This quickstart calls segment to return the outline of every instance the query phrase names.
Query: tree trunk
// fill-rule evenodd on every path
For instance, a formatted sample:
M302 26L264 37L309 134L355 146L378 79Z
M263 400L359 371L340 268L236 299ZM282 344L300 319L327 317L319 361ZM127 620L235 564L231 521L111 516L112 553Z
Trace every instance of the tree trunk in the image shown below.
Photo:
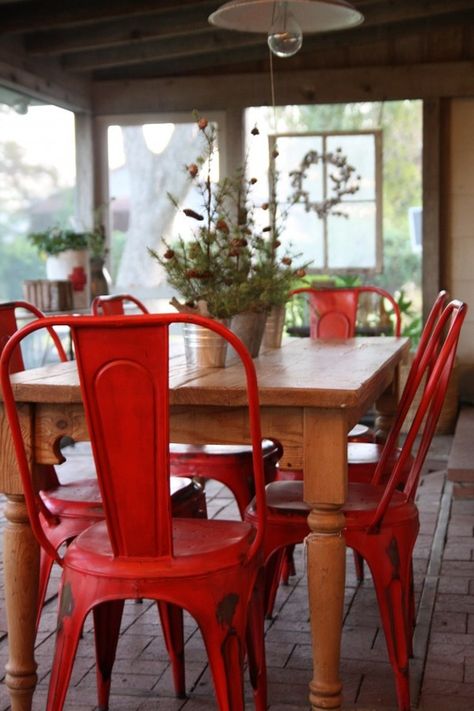
M189 187L189 182L184 166L193 160L196 152L194 127L187 124L176 124L171 138L167 146L161 154L157 155L147 147L141 125L122 127L125 153L130 179L130 204L129 227L116 281L119 289L132 292L139 288L156 286L165 281L166 276L162 267L148 255L147 247L151 247L159 251L162 237L176 214L176 209L167 196L170 192L179 202L183 199Z

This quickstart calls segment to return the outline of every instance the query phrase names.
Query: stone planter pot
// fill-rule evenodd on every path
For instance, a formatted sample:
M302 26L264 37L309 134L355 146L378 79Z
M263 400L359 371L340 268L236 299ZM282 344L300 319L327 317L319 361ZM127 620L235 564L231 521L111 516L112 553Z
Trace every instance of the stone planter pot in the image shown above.
M56 255L47 257L46 264L46 270L47 278L53 280L60 280L67 279L72 283L73 297L73 309L88 310L90 305L90 275L89 254L88 250L67 250Z

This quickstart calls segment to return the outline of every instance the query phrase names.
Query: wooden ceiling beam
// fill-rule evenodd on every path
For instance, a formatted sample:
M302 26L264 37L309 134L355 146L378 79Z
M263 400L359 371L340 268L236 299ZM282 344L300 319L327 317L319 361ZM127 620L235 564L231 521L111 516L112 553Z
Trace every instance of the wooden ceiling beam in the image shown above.
M449 15L453 13L472 9L473 4L471 0L436 0L424 0L423 2L411 0L398 0L395 2L388 0L383 1L377 0L371 2L366 0L357 1L351 0L353 5L363 13L365 18L363 25L367 26L403 22L411 20L433 17L437 15Z
M241 46L252 46L264 41L264 35L254 35L255 41L237 39L241 33L222 31L222 44L211 39L201 47L198 38L200 33L215 37L216 30L207 25L207 15L216 3L203 1L172 9L161 7L159 15L139 16L128 21L116 20L75 28L26 35L25 48L31 55L65 55L63 65L73 71L99 70L108 67L156 63L161 61L157 40L171 43L162 45L171 52L168 56L172 59L190 55L186 48L192 46L198 56L214 51L217 65L225 64L217 53L236 46L237 53ZM383 1L365 0L357 4L366 11L366 22L361 26L348 31L309 35L304 38L303 52L314 51L320 48L335 48L377 40L389 39L394 36L391 32L429 31L431 27L439 24L472 21L474 12L472 1L454 0L446 11L446 3L434 0L420 4L407 0L398 0L396 6ZM180 42L184 46L180 54L175 48ZM430 9L436 14L428 19L426 14ZM240 57L232 57L231 64L241 61ZM403 16L412 18L407 22L397 19ZM198 66L205 67L210 64L201 60ZM83 61L77 54L84 51ZM470 10L461 10L466 4ZM183 71L188 68L184 62Z
M187 37L185 42L182 38L169 38L158 41L151 41L117 48L75 53L67 55L63 58L62 63L63 68L69 71L80 72L95 70L108 67L124 66L158 61L173 62L177 59L189 57L192 66L195 58L202 54L224 55L228 64L229 60L228 51L233 53L236 49L262 46L262 37L258 35L217 31L210 26L200 33Z
M176 0L82 0L74 2L68 2L64 0L28 0L24 2L9 2L1 4L1 13L0 34L13 33L23 33L62 27L70 27L83 24L91 24L104 20L110 20L130 17L147 14L158 14L178 11L186 6L202 7L209 4L208 0L179 0L179 6ZM221 4L217 1L211 4L213 10Z
M130 18L142 15L158 15L174 11L178 15L185 7L189 6L201 11L205 17L221 4L218 0L214 2L210 0L174 0L84 0L77 2L69 2L65 0L27 0L23 2L7 2L1 4L1 15L0 34L13 33L25 33L84 25L89 25L102 21ZM391 0L353 0L353 4L364 14L366 24L382 24L430 16L472 8L472 2L467 0L426 0L417 3L412 0L399 0L395 3Z
M145 46L139 44L119 50L74 55L74 63L69 63L70 57L65 56L64 67L76 71L93 71L95 79L125 79L155 76L170 76L192 74L199 70L229 66L265 59L268 54L265 36L226 32L204 40L198 36L188 38L185 44L179 39L147 44L145 53L140 50ZM328 50L344 50L376 43L389 43L393 46L398 41L413 37L430 37L436 27L441 32L451 33L454 26L462 35L464 25L474 23L474 8L469 13L463 12L456 22L447 22L444 18L436 17L433 21L419 20L379 27L369 27L322 35L309 35L304 38L303 47L295 60L276 60L279 66L293 66L304 63L306 55L311 54L311 65L316 68L319 60L324 63ZM421 52L421 44L419 61L428 60ZM86 55L89 61L83 61Z
M192 76L207 71L212 71L222 68L227 69L229 65L229 60L227 55L221 51L195 55L152 62L145 64L132 64L124 66L96 70L92 74L93 81L124 80L138 80L163 76L176 77L186 75ZM262 62L268 67L268 48L265 42L258 45L241 47L240 49L234 48L232 53L233 59L231 72L236 72L241 64L243 72L250 62L253 72L257 68L256 63ZM286 60L277 60L278 63Z
M452 97L474 96L474 61L415 64L403 66L384 66L280 72L275 76L277 104L282 105L434 98L441 96ZM95 114L113 116L122 114L163 113L178 111L190 111L194 106L203 111L232 109L252 106L271 105L268 87L268 72L257 74L236 74L122 81L94 82L92 86L93 109Z
M435 16L431 18L416 18L412 20L381 25L364 25L343 32L304 36L302 52L309 49L346 47L352 45L366 43L373 41L390 41L397 37L401 37L416 33L421 36L428 34L436 28L451 28L457 25L461 30L474 22L474 2L468 10L461 11L454 13L449 13L445 16Z
M101 21L91 25L48 31L30 33L25 36L24 45L27 52L33 55L55 55L77 51L84 51L107 47L124 45L161 38L191 35L211 27L207 22L208 15L215 3L205 2L198 5L194 4L180 8L178 14L175 7L172 11L151 15L142 15L131 18L115 20Z

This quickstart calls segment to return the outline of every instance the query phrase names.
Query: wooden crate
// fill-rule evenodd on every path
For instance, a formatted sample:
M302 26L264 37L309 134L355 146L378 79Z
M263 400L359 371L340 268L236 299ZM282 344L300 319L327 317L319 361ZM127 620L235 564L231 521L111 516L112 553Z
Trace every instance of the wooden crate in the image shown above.
M36 280L28 280L23 283L23 288L25 300L31 303L44 312L54 312L71 311L73 304L73 298L72 283L68 280L55 280L40 279Z

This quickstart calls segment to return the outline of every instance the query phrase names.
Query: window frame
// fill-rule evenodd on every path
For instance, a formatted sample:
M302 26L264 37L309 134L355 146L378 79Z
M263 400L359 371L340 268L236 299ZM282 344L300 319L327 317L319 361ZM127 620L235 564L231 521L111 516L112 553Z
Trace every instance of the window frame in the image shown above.
M310 266L307 270L308 274L347 275L357 274L366 275L381 274L383 269L383 129L360 129L362 130L291 132L277 132L268 134L270 163L271 170L275 171L275 163L274 152L278 138L307 137L314 137L321 138L323 143L323 152L326 153L326 139L341 136L349 136L370 135L374 136L374 158L375 196L374 201L369 201L375 203L375 263L373 267L357 267L333 268L328 265L328 245L329 239L327 218L323 218L323 239L324 263L321 268ZM323 188L326 189L327 166L323 161L323 169L324 175Z

